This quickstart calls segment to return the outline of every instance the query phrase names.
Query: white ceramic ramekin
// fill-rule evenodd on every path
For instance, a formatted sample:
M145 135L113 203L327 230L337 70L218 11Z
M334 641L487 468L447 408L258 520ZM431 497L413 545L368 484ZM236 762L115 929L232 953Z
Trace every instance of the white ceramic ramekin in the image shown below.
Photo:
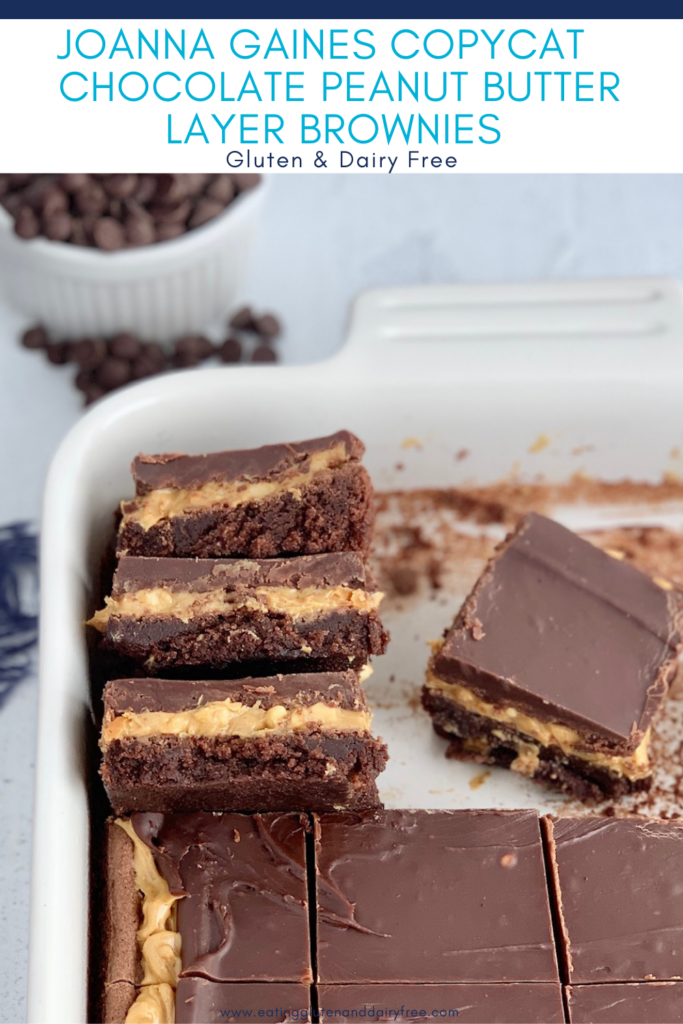
M258 186L241 194L215 219L175 240L112 253L39 238L25 242L14 234L10 215L0 207L0 291L6 302L37 324L44 326L54 338L76 338L130 331L147 340L168 341L188 332L200 332L227 313L241 299L252 238L265 199L266 183L263 179Z

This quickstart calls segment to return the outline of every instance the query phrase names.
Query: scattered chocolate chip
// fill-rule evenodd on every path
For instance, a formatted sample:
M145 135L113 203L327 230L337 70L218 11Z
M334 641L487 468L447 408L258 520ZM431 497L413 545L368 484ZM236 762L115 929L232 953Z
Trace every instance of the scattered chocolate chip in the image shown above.
M137 247L151 244L157 240L157 231L153 217L141 206L136 205L134 209L129 209L125 222L125 233L127 242L130 246Z
M271 314L266 313L255 319L254 324L254 328L257 333L263 337L272 339L276 337L280 334L281 328L277 319Z
M113 174L103 177L102 182L103 188L108 195L114 199L127 199L134 195L138 186L138 174Z
M248 330L253 329L254 319L252 311L250 307L242 307L233 315L229 321L229 326L237 330Z
M129 360L133 360L139 357L142 352L142 343L133 335L127 332L123 332L116 335L108 341L107 348L110 355L120 359Z
M34 327L24 332L21 339L22 346L31 350L39 350L47 348L49 341L47 333L42 327Z
M101 185L97 182L91 180L74 192L74 200L76 208L81 214L88 214L96 216L104 214L108 205L107 195Z
M93 229L93 240L98 247L106 251L113 251L118 250L124 247L126 239L123 227L119 221L109 217L104 217L95 222Z
M391 571L390 576L391 584L397 595L404 596L408 596L416 592L418 585L418 575L414 568L406 566L397 566Z
M55 214L67 212L69 205L69 198L64 189L54 182L47 185L43 190L39 198L39 205L44 216L48 218Z
M277 362L278 358L277 353L268 345L264 344L260 344L253 350L251 358L253 363L268 363Z
M173 362L176 367L189 367L198 365L201 361L214 354L214 348L212 344L208 339L201 335L185 335L176 342Z
M98 338L86 338L69 345L69 360L77 364L82 370L92 370L98 367L104 360L107 354L107 347L104 341Z
M228 337L220 346L218 350L219 359L224 363L235 363L240 362L242 355L242 347L240 341L233 337Z
M217 200L206 197L203 197L198 200L190 217L188 223L190 229L196 228L204 224L218 216L224 210L224 205Z
M55 365L65 365L69 360L69 346L67 342L53 342L47 346L46 351L47 357L50 362Z
M96 372L95 379L96 383L106 391L110 391L122 386L127 383L132 379L132 369L129 361L112 356L107 356Z
M188 198L183 198L171 203L155 203L150 206L150 215L157 224L184 224L192 211L192 201Z
M90 176L86 174L65 174L61 176L61 185L71 194L84 190L90 184Z
M142 205L149 203L154 196L157 188L157 179L155 175L147 174L138 176L138 183L133 197L136 202Z

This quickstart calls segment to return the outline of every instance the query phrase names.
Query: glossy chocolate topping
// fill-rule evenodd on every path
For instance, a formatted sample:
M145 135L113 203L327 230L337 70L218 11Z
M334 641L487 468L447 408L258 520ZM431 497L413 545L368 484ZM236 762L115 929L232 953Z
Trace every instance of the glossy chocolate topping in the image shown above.
M572 986L566 989L570 1024L663 1024L683 1024L683 982L647 982L628 984L608 984Z
M321 815L317 836L318 937L318 969L321 982L446 982L557 981L538 815L533 811L389 811Z
M185 894L178 904L178 929L181 935L183 975L196 975L219 981L309 981L311 974L307 910L305 847L306 818L298 814L275 814L255 815L195 813L169 815L138 813L130 818L137 833L153 850L157 864L172 892Z
M146 711L175 713L217 701L231 700L250 706L258 702L266 709L275 705L292 706L307 706L320 702L346 709L363 709L367 706L364 693L354 672L330 672L297 674L233 680L173 680L152 678L144 679L122 679L109 681L104 688L105 709L119 715L126 711L137 713Z
M612 557L547 518L533 513L527 515L486 569L449 632L434 664L436 674L445 681L462 682L493 703L510 704L540 718L561 722L615 744L638 745L667 688L680 639L683 603L679 591L663 588L637 569Z
M404 984L374 985L322 985L318 987L318 999L322 1012L319 1020L342 1021L355 1020L401 1022L427 1019L456 1021L461 1019L469 1024L563 1024L564 1016L560 984L516 984L469 984L428 985Z
M172 592L204 593L221 589L228 591L247 590L257 587L281 587L297 589L344 586L354 589L376 590L375 585L360 556L352 552L342 552L317 555L262 560L228 559L178 559L126 556L120 558L114 578L112 593L114 597L144 589L161 587Z
M240 984L218 983L199 978L181 978L176 995L176 1024L204 1024L215 1021L238 1021L244 1024L244 1020L266 1021L270 1022L303 1021L310 1019L307 1012L312 1004L309 986L289 983L258 983Z
M221 482L246 481L250 482L269 481L292 470L305 471L310 455L344 446L344 461L360 461L364 453L364 444L354 435L344 430L329 436L296 443L271 445L253 449L230 451L194 456L180 454L138 455L132 465L137 495L141 496L153 490L170 488L193 490L211 481Z
M586 817L578 818L546 819L558 883L568 976L572 983L660 980L673 980L683 975L683 826L655 821Z

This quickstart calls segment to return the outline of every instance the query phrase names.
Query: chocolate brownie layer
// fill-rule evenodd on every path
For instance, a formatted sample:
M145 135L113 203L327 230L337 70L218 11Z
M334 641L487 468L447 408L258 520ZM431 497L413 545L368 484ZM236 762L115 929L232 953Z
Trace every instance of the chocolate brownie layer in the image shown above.
M368 551L375 513L371 480L360 463L364 450L363 442L345 430L330 436L295 444L274 445L252 450L225 452L199 456L175 455L138 455L132 466L136 489L136 499L123 503L118 543L119 554L208 558L238 556L269 558L284 554L313 554L346 550Z
M423 696L424 705L435 717L435 725L452 739L450 756L474 756L488 763L502 764L589 801L647 787L652 771L649 748L651 718L662 703L677 667L683 620L683 596L667 580L655 580L612 557L547 518L533 513L526 515L491 560L442 641L434 645Z
M112 595L90 623L106 635L108 643L124 655L139 660L155 672L167 666L204 665L216 668L232 662L262 661L293 663L314 659L345 668L364 665L369 654L383 654L387 640L377 610L382 597L359 555L351 552L256 561L122 557L115 574Z
M444 693L424 687L422 697L423 705L432 718L435 731L449 741L447 757L510 769L541 785L562 791L589 805L607 799L616 799L630 792L647 790L651 784L651 776L633 780L588 760L565 754L558 746L537 744L534 738L489 718L468 711L451 701Z
M101 742L104 756L102 774L110 800L117 814L134 810L163 811L211 810L216 811L325 810L374 807L379 803L375 780L387 761L386 747L370 732L370 713L356 674L347 672L226 681L119 680L108 683L104 692L105 711Z

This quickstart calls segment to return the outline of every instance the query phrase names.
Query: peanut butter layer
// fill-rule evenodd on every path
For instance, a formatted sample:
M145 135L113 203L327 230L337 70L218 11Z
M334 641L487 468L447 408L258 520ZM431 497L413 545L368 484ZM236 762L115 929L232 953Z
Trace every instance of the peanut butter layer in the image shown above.
M142 895L142 922L137 934L143 974L139 992L126 1017L126 1024L173 1024L175 1017L175 990L181 967L180 951L181 939L176 923L176 904L179 897L171 894L167 883L158 871L151 851L139 837L129 820L117 819L116 824L122 828L132 841L136 884Z
M210 479L192 488L182 487L165 487L152 490L130 502L121 502L121 508L123 515L122 528L132 522L137 523L145 530L150 529L163 519L167 519L219 505L233 508L285 494L293 495L297 499L301 499L301 489L311 482L314 477L338 467L349 461L349 454L346 445L339 441L327 450L316 452L305 459L302 467L295 466L286 469L282 474L271 478L254 480L247 477L226 480Z
M143 738L162 735L209 737L226 736L251 737L262 735L280 735L316 726L325 731L354 732L370 731L371 715L367 710L351 710L318 702L310 706L294 708L277 705L264 708L259 700L249 706L237 701L226 700L212 702L184 711L173 713L162 711L125 712L114 717L107 711L102 732L101 745L103 751L112 741L130 738Z
M105 598L106 606L94 614L88 624L102 632L106 631L108 619L112 616L140 619L164 616L176 618L186 623L196 616L227 614L239 609L287 615L295 621L304 621L328 612L370 612L378 610L383 593L377 591L369 593L363 590L338 586L327 589L312 587L301 589L278 587L258 587L247 594L219 589L202 593L187 591L168 590L162 587L148 588Z
M505 733L504 743L513 742L519 754L510 767L521 774L532 776L538 767L540 747L558 747L565 756L578 758L633 781L648 777L652 770L649 754L650 729L648 728L640 743L631 753L624 755L612 755L602 751L588 750L579 733L570 727L556 722L541 720L510 706L502 707L484 700L466 686L439 678L430 666L427 672L426 688L442 692L454 703L468 712L500 723L508 729L521 734L518 741Z

